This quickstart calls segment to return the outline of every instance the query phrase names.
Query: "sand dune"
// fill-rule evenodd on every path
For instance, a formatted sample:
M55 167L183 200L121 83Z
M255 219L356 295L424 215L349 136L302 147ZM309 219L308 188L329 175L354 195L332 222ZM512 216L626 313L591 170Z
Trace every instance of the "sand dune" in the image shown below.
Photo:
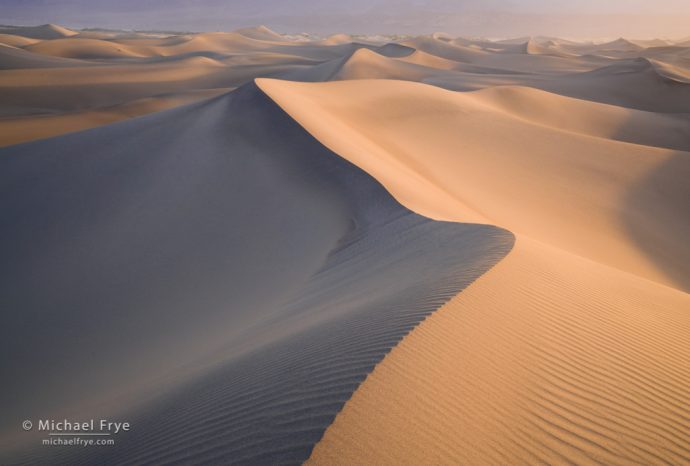
M414 38L282 35L262 26L230 32L167 34L96 30L74 31L54 25L0 28L0 147L0 206L6 220L0 234L0 306L5 312L0 332L5 403L0 406L0 462L62 464L297 464L306 460L318 464L681 464L690 461L689 397L690 221L690 47L680 41L618 39L601 43L528 36L501 41L434 34ZM41 449L37 434L17 430L22 419L121 416L137 427L110 449Z
M176 44L162 47L157 50L161 55L172 55L194 51L203 50L233 52L263 49L270 47L271 43L251 38L239 33L222 33L206 33L190 36L186 40Z
M0 68L9 68L0 71L0 98L4 104L0 107L0 127L22 127L19 133L1 133L0 144L21 142L34 133L36 138L59 134L63 131L85 129L111 120L113 107L132 108L144 99L159 100L158 96L165 94L203 95L216 89L237 87L259 75L273 75L303 67L312 61L296 56L282 54L268 54L258 57L225 57L221 55L216 58L200 55L194 55L137 59L136 63L114 59L99 61L89 61L52 57L14 48L0 46ZM189 102L177 99L165 99L169 102ZM123 117L128 113L117 111ZM152 110L163 107L151 106ZM142 114L138 111L131 116ZM36 120L26 120L30 116Z
M690 249L686 240L690 229L690 220L684 214L690 194L685 181L690 174L690 156L685 152L614 141L603 138L607 132L628 133L625 116L594 138L572 126L569 131L555 125L550 127L505 110L508 95L495 92L471 94L454 93L416 83L384 81L357 81L309 84L262 80L260 84L279 104L328 147L372 174L402 203L432 218L476 221L498 225L586 257L668 285L690 290ZM606 119L611 109L604 107L604 115L597 116L597 107L570 105L571 110L582 112L573 120ZM652 175L666 166L674 166L674 173L659 181ZM548 102L539 102L540 94L533 92L536 106L548 106ZM644 115L636 114L638 121L646 122ZM682 128L681 122L673 122L672 127ZM683 135L675 143L683 145Z
M324 39L318 42L319 44L328 45L337 45L341 44L354 42L354 40L349 34L335 34L331 35Z
M411 334L376 369L348 403L310 457L313 464L416 464L573 463L577 464L680 463L689 460L690 434L687 423L688 327L689 294L664 285L688 289L688 270L674 269L666 260L682 255L687 264L689 224L686 214L690 153L662 151L651 146L672 142L667 137L684 128L680 120L665 128L658 115L583 102L519 88L494 88L471 95L453 95L431 88L403 82L352 82L311 85L261 80L261 87L325 144L375 175L401 202L438 219L477 220L473 212L521 234L516 251ZM649 254L651 243L668 255L639 268L627 260ZM638 144L622 144L611 140L628 121L636 121L629 129ZM663 234L656 239L644 238L646 225ZM501 133L500 143L481 132L480 127ZM607 255L626 242L626 257ZM561 121L554 120L546 108L561 110ZM556 201L552 211L542 210L546 199ZM557 142L550 146L549 131L558 131ZM687 134L682 134L674 143L686 147ZM567 241L568 233L577 231L577 241ZM644 221L636 222L626 215L641 215ZM558 232L561 221L574 222ZM425 151L413 141L424 141ZM499 219L496 209L506 209ZM656 215L667 210L665 220ZM599 224L599 214L609 219ZM619 170L624 165L629 178Z
M564 41L560 40L554 41L558 49L576 55L594 55L604 57L611 59L620 59L631 58L637 56L644 51L645 48L655 45L669 45L662 42L648 42L649 45L645 45L642 41L634 41L623 38L620 38L612 41L602 42L582 42Z
M391 79L422 80L427 77L437 76L440 72L437 68L430 67L395 59L401 53L400 49L392 49L383 47L371 49L366 47L356 48L351 54L341 58L331 60L315 66L297 70L286 74L280 77L290 80L309 82L317 82L337 80L368 79ZM401 51L410 55L413 50L405 48ZM403 60L408 57L402 56Z
M138 115L147 108L162 109L161 105L139 105L143 100L160 102L159 94L201 95L218 88L238 87L258 75L281 75L301 80L325 80L350 78L363 73L363 77L375 77L374 67L369 71L357 65L360 46L373 50L382 57L403 58L415 51L400 44L365 45L346 43L341 46L325 47L287 42L278 35L264 28L250 28L230 34L224 33L165 37L144 37L106 40L84 39L79 35L72 38L30 43L23 49L7 47L0 49L0 67L8 71L0 75L0 94L3 100L1 127L5 129L0 139L0 144L6 145L88 128ZM397 77L407 78L406 64L393 61L391 65L403 68ZM260 44L260 49L245 54L245 43ZM351 70L342 71L343 64L351 60ZM435 70L421 69L425 75L435 74ZM48 73L33 68L54 68ZM320 65L310 55L326 61ZM169 103L184 101L177 99L165 99Z
M647 59L652 68L661 76L673 82L684 84L690 84L690 70L679 67L653 59Z
M205 90L164 94L140 99L113 106L76 112L70 112L57 115L50 115L28 116L0 119L0 146L5 146L42 139L67 133L79 131L136 117L210 98L230 91L222 88Z
M46 24L38 26L0 26L0 33L20 36L34 39L45 40L58 39L73 36L78 34L77 32L61 26L53 24Z
M658 47L646 49L643 53L639 54L643 57L662 62L684 69L687 72L690 68L690 47L681 47L672 46L668 47Z
M426 37L424 36L403 42L403 44L426 53L457 62L467 62L471 63L487 55L489 52L482 51L459 45L450 44L444 41L439 40L432 37Z
M659 39L638 40L634 39L629 39L630 42L634 44L645 48L656 47L664 47L669 46L673 44L673 42L669 40Z
M353 53L339 68L337 72L329 80L368 79L376 78L395 79L421 80L428 76L434 75L437 71L417 65L398 61L384 56L365 48L360 48Z
M593 64L589 57L583 57L558 47L549 49L542 44L533 40L521 41L517 43L504 43L480 41L467 41L465 46L460 43L450 43L429 37L414 39L404 43L424 52L447 59L463 63L470 63L490 68L502 69L507 72L549 74L592 70ZM597 61L605 57L599 57Z
M5 70L30 69L33 68L53 68L62 67L83 66L82 62L77 61L65 58L45 56L37 55L21 48L0 44L0 71Z
M543 88L547 90L553 90L564 95L649 111L669 113L674 112L686 114L690 104L690 87L687 83L671 78L647 59L640 58L611 65L589 72L563 78L560 83L554 82L546 84ZM644 92L638 91L644 88Z
M273 44L248 37L239 33L207 33L195 35L174 37L164 40L158 39L130 40L119 42L110 40L87 38L70 38L47 41L43 41L29 47L31 51L47 55L77 58L123 58L163 56L171 56L201 51L230 53L270 47Z
M418 50L415 49L413 53L400 59L402 61L433 68L441 70L446 69L453 69L458 68L462 65L455 61L447 59Z
M235 31L240 34L255 40L274 41L287 41L284 37L267 27L263 25L259 25L261 26L245 28Z
M576 56L576 55L560 50L559 45L551 41L543 42L538 42L533 39L529 39L524 45L524 50L526 54L541 55L550 55L563 58L570 58Z
M230 33L163 35L106 31L65 31L54 25L36 28L5 28L14 34L40 35L34 29L56 38L41 40L5 34L3 40L16 48L0 49L0 67L8 72L0 75L0 94L5 102L1 113L7 117L35 114L51 118L57 112L93 111L165 93L237 87L258 76L270 76L302 81L375 78L419 81L455 90L473 90L500 85L519 85L535 87L571 97L650 111L683 112L690 101L686 84L690 60L686 53L689 49L680 46L642 47L625 40L601 44L582 44L549 37L529 37L497 42L456 38L437 34L405 40L399 43L356 42L351 36L341 34L322 41L293 41L264 27L248 28ZM622 60L595 54L616 47L632 50L648 60ZM17 73L21 68L88 68L71 72L56 69L50 73ZM176 69L153 68L148 65L166 63L180 67ZM227 70L213 69L209 65L224 65ZM184 61L199 57L207 60ZM668 86L668 79L679 85ZM644 85L646 92L635 91Z
M136 36L119 38L111 34L63 34L35 43L24 43L30 51L47 55L73 58L94 59L127 58L165 56L172 56L197 52L213 52L227 54L242 52L295 47L302 44L290 41L264 27L248 28L229 33L223 32L170 36L165 38L144 36ZM23 30L12 30L8 33L20 35Z
M389 354L351 398L314 451L308 464L681 464L690 461L689 392L690 347L687 340L690 329L690 296L521 237L508 257L419 326Z
M494 43L476 42L477 47L454 45L431 38L421 38L406 43L432 56L459 63L470 63L478 68L468 69L454 68L465 72L462 76L448 75L440 73L423 81L453 90L473 90L496 85L525 85L572 97L654 112L677 112L687 113L690 103L686 80L690 62L684 54L689 50L683 47L675 47L671 50L644 49L638 46L631 47L626 41L597 45L555 43L550 47L544 47L545 42L532 41L498 46ZM630 49L620 56L612 57L606 50L625 45ZM459 47L472 53L458 53ZM439 63L438 68L452 69ZM525 51L531 51L528 58L524 57ZM388 78L402 79L398 75ZM644 87L645 92L637 92Z
M0 49L0 82L0 97L3 101L0 125L7 129L20 127L20 132L3 132L0 143L9 144L91 127L120 119L125 113L118 111L116 117L112 112L113 107L132 107L144 99L158 100L160 94L202 93L219 88L234 88L252 80L255 76L274 76L349 57L363 45L351 43L326 47L316 44L290 41L266 28L246 28L232 33L218 33L166 36L102 32L71 35L61 34L54 40L38 40L16 35L4 35L3 40L12 45ZM364 45L387 57L401 57L415 51L399 44ZM320 80L318 69L309 73ZM18 33L22 31L15 28L10 31ZM48 74L40 69L51 69Z
M0 33L0 44L8 45L14 47L21 47L33 44L40 42L36 39L33 39L17 35Z
M514 117L552 128L579 134L649 146L686 151L690 151L690 115L663 114L636 110L565 97L530 88L510 86L498 86L480 91L477 95L482 97L487 104Z
M535 75L508 68L500 69L500 62L491 63L492 68L486 67L483 74L466 73L461 76L449 76L440 74L432 78L428 78L423 82L451 90L467 91L502 85L518 85L527 86L574 98L652 112L686 114L690 99L690 89L686 83L660 74L660 70L644 59L626 60L611 65L597 60L586 64L580 64L584 68L592 68L588 70L562 70L558 75L550 71L544 75ZM681 72L685 72L686 68L680 68ZM534 64L537 69L540 64Z
M318 139L380 180L399 201L426 215L447 220L491 222L521 234L514 252L414 331L382 361L341 412L309 459L312 464L529 464L540 462L570 464L680 464L690 459L687 376L690 371L687 340L690 304L687 238L690 232L687 208L690 160L687 116L662 115L572 99L520 87L497 87L470 94L455 94L419 84L389 81L349 81L315 85L259 80L260 86Z
M146 55L137 51L136 48L127 46L104 40L79 38L67 38L48 41L43 41L36 44L27 46L26 50L36 53L47 55L67 58L86 59L109 58L142 57Z
M0 73L0 97L5 105L3 109L8 117L19 117L27 115L48 115L53 116L57 113L81 111L108 107L162 94L236 86L246 81L239 70L228 70L198 56L170 63L150 64L144 67L135 67L124 65L53 68L49 74L43 69L7 70ZM256 68L244 71L249 75L256 72Z
M300 461L307 458L314 443L367 373L412 327L500 259L512 246L512 235L495 227L429 221L401 207L373 178L326 150L252 84L207 102L85 132L0 150L2 210L16 220L2 230L2 309L22 309L5 320L1 340L14 349L11 358L1 358L3 372L15 375L5 386L13 403L2 407L3 454L22 461L100 462L98 454L106 454L109 462L179 461L214 462L230 457L248 462ZM35 435L10 436L20 418L65 414L126 413L139 426L136 434L119 438L117 450L42 450L25 447L37 444ZM154 402L141 402L157 392ZM98 308L99 319L88 318ZM102 141L124 141L109 146Z
M601 44L594 45L589 53L595 52L601 54L618 54L622 52L639 52L643 47L634 43L629 40L623 38L619 38L619 39Z

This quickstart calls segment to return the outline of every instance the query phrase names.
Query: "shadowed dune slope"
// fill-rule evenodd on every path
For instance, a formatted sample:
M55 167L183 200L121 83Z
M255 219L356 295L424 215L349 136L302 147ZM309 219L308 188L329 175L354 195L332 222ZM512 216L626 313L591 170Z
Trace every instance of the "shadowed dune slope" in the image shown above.
M0 149L0 208L7 221L0 232L0 307L7 310L0 331L0 372L14 375L4 382L0 434L2 461L82 464L183 463L246 463L295 464L305 460L341 407L378 361L421 320L482 274L510 250L514 236L497 227L439 222L418 216L397 203L376 180L322 146L253 84L205 102L75 134ZM117 416L129 420L134 428L109 449L39 449L38 433L16 435L16 425L26 418L62 418Z
M687 215L687 201L690 197L690 153L654 147L646 144L671 143L685 148L683 122L603 106L582 104L536 91L490 89L474 93L456 93L417 83L385 80L365 80L310 84L260 79L259 83L284 109L327 146L373 175L401 202L416 211L435 218L492 223L571 252L679 289L690 290L690 219ZM574 112L572 116L551 124L532 113L527 102L532 99L536 107L544 107L555 99ZM680 137L663 142L651 129L679 130ZM593 128L581 122L604 120L622 110L609 127ZM671 162L675 170L662 180L652 174ZM646 127L649 133L630 131L628 124L633 128ZM646 202L630 202L631 192ZM605 136L638 142L634 144L609 139Z
M79 112L72 112L55 115L49 115L18 117L7 119L0 119L0 145L11 145L55 136L66 133L78 131L104 125L206 99L228 92L230 89L210 89L194 91L173 93L167 93L146 98L138 99L122 104L110 106Z
M687 113L690 108L690 83L681 75L687 72L679 70L645 58L637 58L605 66L595 70L563 77L559 79L536 85L540 88L568 96L648 111L670 113Z
M7 66L8 70L0 70L0 100L4 103L0 108L0 145L4 146L88 128L176 105L217 93L219 89L229 90L250 81L258 74L272 75L299 66L299 57L271 55L266 57L262 56L232 57L228 63L202 56L179 56L172 59L153 59L149 62L129 63L115 59L108 63L52 57L10 47L0 46L0 68Z

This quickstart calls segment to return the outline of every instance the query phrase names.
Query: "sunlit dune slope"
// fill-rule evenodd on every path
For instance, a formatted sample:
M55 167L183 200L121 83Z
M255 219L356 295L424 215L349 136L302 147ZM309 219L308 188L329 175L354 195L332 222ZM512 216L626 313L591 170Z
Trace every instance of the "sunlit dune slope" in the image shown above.
M258 84L289 113L328 147L355 163L380 180L404 205L433 218L492 223L590 259L669 285L690 290L690 219L687 215L687 201L690 197L690 153L643 144L677 145L685 149L687 130L659 116L579 102L532 90L494 89L476 93L455 93L416 83L375 80L306 84L261 79ZM571 115L560 122L531 111L531 99L537 109L558 102L560 112ZM678 131L679 136L662 141L655 131ZM608 126L591 126L584 121L609 120ZM628 143L613 138L637 142Z
M684 389L690 382L690 297L688 293L688 214L690 155L687 150L687 127L674 117L570 99L532 89L500 87L469 94L455 94L419 84L389 81L354 81L314 85L259 79L259 85L323 143L377 177L401 202L424 214L438 218L496 223L518 233L516 247L504 260L415 329L374 370L341 411L313 452L308 464L683 464L690 460L690 392Z
M315 450L308 464L341 465L364 464L416 465L421 464L512 465L545 464L618 465L685 464L690 462L690 344L690 296L525 238L519 238L513 251L499 264L420 325L389 354L350 399Z
M0 44L3 44L15 47L21 47L32 44L38 42L38 39L32 39L27 37L10 34L4 34L0 28Z

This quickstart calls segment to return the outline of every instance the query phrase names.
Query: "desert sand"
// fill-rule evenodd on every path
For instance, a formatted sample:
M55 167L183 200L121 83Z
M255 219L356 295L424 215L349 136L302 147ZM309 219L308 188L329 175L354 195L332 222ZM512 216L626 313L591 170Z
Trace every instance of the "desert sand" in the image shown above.
M519 238L512 252L499 264L420 325L392 351L359 388L316 447L309 464L685 464L688 459L688 364L690 349L686 339L690 328L687 313L690 303L688 295L525 238Z
M5 349L0 366L7 378L0 437L2 462L258 464L678 464L690 462L690 49L683 41L626 39L580 42L549 37L492 40L432 35L389 40L340 34L325 38L283 36L262 26L225 33L175 34L72 30L56 25L0 28L0 146L0 207L7 220L0 233L0 308L7 309L0 336ZM111 450L40 448L38 433L17 430L23 418L124 416L137 427Z

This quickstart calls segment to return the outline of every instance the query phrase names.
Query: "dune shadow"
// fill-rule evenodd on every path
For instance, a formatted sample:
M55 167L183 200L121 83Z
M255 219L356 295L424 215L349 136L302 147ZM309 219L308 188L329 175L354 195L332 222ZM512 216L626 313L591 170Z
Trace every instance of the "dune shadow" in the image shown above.
M686 292L690 292L690 181L690 152L676 152L673 156L661 164L644 178L633 185L624 200L624 210L620 220L641 251L680 289Z
M513 247L513 234L497 227L432 221L403 208L374 178L324 147L253 84L208 101L75 134L0 149L0 206L7 221L0 233L1 372L7 375L0 428L9 439L25 419L63 415L80 419L116 413L132 423L133 430L118 436L116 446L105 449L41 447L37 436L14 450L3 449L3 462L82 464L299 464L309 457L311 450L354 391L390 349L426 317L498 262ZM148 400L124 406L117 395L148 383ZM104 411L93 411L85 401L100 395ZM197 370L181 376L190 365Z

